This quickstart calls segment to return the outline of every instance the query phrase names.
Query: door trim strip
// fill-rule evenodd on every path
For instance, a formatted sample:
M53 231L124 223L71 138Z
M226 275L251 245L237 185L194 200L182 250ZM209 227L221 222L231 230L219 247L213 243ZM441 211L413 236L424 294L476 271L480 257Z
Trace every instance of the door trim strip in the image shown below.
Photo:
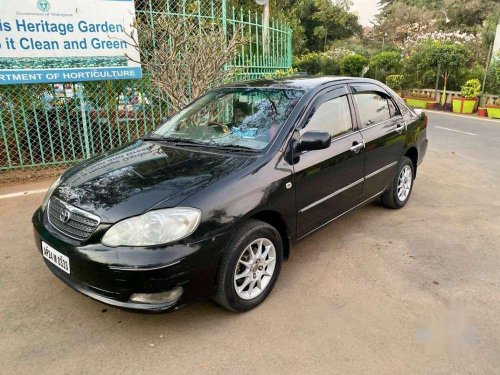
M397 164L399 162L395 161L375 171L361 179L358 180L332 193L318 200L299 210L298 213L300 214L308 210L341 193L363 182L368 179L389 168Z
M365 176L365 179L368 179L389 168L399 163L396 161L395 161L371 173L370 174Z
M382 194L386 190L383 190L351 208L342 213L341 214L326 222L309 232L302 236L297 239L300 240L314 232L318 230L327 225L333 221L339 218L353 210L365 204L374 199Z
M306 211L311 208L315 207L316 205L320 204L329 199L353 187L363 182L365 178L362 178L340 189L329 195L324 197L317 201L299 210L299 213L302 213Z

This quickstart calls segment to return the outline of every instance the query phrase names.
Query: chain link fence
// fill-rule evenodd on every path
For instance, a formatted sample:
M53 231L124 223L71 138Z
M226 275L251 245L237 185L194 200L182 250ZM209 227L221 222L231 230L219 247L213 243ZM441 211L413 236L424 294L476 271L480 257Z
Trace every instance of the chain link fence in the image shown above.
M0 175L10 171L37 168L61 168L124 144L153 131L163 118L171 114L169 105L148 77L148 72L144 72L144 78L140 80L128 80L68 83L60 84L0 85ZM280 21L271 20L268 30L268 39L264 39L264 24L262 15L235 8L225 0L202 0L198 1L180 0L136 0L137 17L145 21L153 28L156 15L167 15L171 17L195 17L221 23L227 33L240 32L249 41L226 67L237 69L236 80L258 78L278 70L291 68L291 29Z

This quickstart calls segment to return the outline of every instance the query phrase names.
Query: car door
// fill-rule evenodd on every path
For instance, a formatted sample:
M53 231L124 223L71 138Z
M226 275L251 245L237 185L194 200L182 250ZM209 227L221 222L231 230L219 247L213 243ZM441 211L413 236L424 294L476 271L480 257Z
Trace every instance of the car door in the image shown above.
M389 94L377 85L369 84L352 84L351 88L357 115L359 128L365 144L364 161L364 170L363 199L371 198L386 189L392 180L398 164L403 155L406 133L406 126L397 106Z
M361 199L364 164L364 147L361 135L353 126L353 106L348 94L347 86L340 86L321 93L315 98L298 130L299 136L309 131L316 131L329 132L333 138L331 144L327 149L304 152L297 152L294 156L294 165L297 211L297 230L298 238L302 237L341 214L358 203Z

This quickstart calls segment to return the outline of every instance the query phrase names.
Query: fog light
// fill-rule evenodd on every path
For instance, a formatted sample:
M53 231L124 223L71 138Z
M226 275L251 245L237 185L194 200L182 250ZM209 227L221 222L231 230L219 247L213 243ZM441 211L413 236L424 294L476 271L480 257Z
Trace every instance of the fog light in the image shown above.
M145 293L135 293L130 296L130 301L135 303L152 304L157 304L172 303L177 301L181 296L183 292L183 287L176 287L169 291L164 292L147 294Z

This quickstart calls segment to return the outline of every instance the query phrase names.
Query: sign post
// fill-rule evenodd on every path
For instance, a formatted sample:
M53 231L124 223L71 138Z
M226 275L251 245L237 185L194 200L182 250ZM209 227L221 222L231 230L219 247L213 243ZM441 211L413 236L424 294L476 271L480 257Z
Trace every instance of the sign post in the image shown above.
M134 32L135 9L133 0L15 0L0 0L0 84L55 83L142 78L139 52L130 45L133 41L129 38Z

